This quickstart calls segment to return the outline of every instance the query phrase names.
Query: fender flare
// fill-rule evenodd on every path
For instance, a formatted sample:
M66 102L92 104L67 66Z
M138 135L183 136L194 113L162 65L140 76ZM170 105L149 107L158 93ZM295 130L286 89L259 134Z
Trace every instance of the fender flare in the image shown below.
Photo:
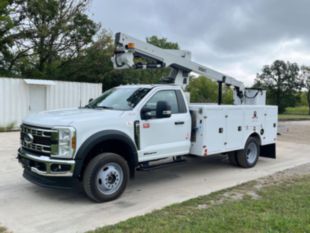
M126 134L120 131L116 130L106 130L98 132L97 133L91 136L85 141L83 143L78 150L74 159L76 163L73 176L79 178L82 172L83 166L88 154L94 147L95 146L108 140L118 140L123 142L127 144L132 152L131 165L136 166L138 163L138 155L136 146L132 139Z

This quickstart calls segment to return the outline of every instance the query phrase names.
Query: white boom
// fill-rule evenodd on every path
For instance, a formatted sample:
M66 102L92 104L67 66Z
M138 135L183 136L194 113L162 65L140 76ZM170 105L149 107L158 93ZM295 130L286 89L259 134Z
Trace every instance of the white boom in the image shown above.
M167 49L163 49L155 46L122 33L117 33L115 37L115 45L116 47L114 56L112 58L113 65L115 69L127 69L131 68L140 69L156 68L171 67L172 69L170 76L166 81L172 82L185 88L189 82L189 76L190 72L193 72L215 81L219 82L219 105L222 101L222 84L234 87L234 94L235 104L242 104L246 98L246 91L243 83L230 76L224 74L207 67L194 62L191 59L191 53L188 51ZM150 63L143 64L138 62L136 58L146 58Z

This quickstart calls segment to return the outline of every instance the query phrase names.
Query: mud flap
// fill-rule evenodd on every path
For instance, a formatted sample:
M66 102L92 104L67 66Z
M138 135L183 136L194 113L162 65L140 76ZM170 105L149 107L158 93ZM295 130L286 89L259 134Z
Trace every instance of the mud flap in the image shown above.
M271 158L276 159L276 145L275 143L273 144L265 145L261 146L260 151L260 156L263 157Z

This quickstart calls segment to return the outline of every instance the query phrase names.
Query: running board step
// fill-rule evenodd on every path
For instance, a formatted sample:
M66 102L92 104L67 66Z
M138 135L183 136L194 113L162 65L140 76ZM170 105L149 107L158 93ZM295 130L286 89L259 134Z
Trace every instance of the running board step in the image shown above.
M170 162L154 164L155 165L150 165L149 162L147 162L140 164L138 168L135 170L140 171L146 171L155 170L155 169L168 167L179 164L186 162L186 159L182 158L177 158Z

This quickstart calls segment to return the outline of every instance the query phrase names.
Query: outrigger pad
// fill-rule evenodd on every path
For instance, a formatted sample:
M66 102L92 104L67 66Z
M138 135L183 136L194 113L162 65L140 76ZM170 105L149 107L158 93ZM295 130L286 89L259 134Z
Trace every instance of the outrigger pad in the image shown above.
M272 144L261 146L260 151L260 156L262 157L266 157L276 159L276 144L274 144L276 143Z

